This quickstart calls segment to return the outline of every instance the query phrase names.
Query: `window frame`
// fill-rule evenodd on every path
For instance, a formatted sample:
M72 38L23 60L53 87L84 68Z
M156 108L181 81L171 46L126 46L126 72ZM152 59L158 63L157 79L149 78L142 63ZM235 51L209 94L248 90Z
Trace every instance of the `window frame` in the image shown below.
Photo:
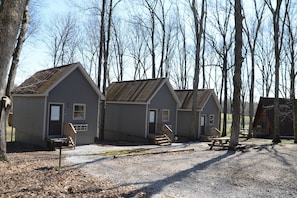
M78 103L74 103L73 106L73 115L72 113L73 120L86 120L86 104ZM75 111L75 107L77 106L81 106L83 107L83 111ZM83 116L81 117L77 117L76 118L75 113L83 113Z
M162 122L169 122L170 120L170 109L162 109ZM164 112L167 112L167 119L164 119Z

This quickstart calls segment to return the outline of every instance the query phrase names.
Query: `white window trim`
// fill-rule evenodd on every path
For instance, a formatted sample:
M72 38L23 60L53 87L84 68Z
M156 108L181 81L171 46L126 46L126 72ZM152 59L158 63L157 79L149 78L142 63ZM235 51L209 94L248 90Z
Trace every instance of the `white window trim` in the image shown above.
M166 122L170 121L170 109L163 109L162 112L162 122ZM164 111L167 111L168 113L168 119L166 120L163 119L163 115Z
M78 103L73 103L73 115L72 113L73 120L86 120L86 104ZM84 113L83 111L84 115L83 118L75 118L74 116L75 110L75 106L84 106Z

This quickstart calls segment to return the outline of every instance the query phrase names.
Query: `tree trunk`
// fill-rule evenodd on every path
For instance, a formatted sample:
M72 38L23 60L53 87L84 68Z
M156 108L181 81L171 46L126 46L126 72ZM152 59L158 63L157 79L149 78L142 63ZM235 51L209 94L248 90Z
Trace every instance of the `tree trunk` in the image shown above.
M295 99L295 65L294 58L295 56L294 43L292 43L291 52L291 64L290 81L290 96L291 104L293 108L293 113L292 111L293 118L293 122L294 140L295 145L297 142L297 121L296 123L297 117L297 109ZM291 42L294 42L292 39Z
M156 78L156 65L155 44L155 15L153 10L151 10L151 21L152 25L151 30L151 50L152 66L152 78Z
M241 96L242 100L241 101L241 129L245 129L245 94L244 92Z
M251 83L249 91L249 127L248 136L246 137L251 138L252 136L253 125L254 111L254 99L255 79L255 59L256 55L255 52L257 44L258 37L260 30L265 9L265 3L259 8L257 4L257 0L253 0L255 12L256 14L256 26L255 31L250 31L250 29L248 25L247 20L244 20L246 25L246 33L248 46L250 51L251 63L251 79L250 81ZM254 29L254 27L255 23L251 23L252 29ZM264 86L264 80L263 82L263 88ZM264 95L264 90L263 93Z
M240 104L241 80L241 69L243 60L242 53L242 22L243 18L241 12L242 11L241 0L235 0L235 51L234 49L235 57L235 67L233 79L234 88L233 99L232 123L231 129L230 148L231 150L235 150L237 145L238 145L239 140L240 122Z
M248 136L246 137L251 138L252 136L252 128L253 124L254 110L254 90L255 74L255 68L254 70L255 64L254 58L254 54L253 52L251 53L252 59L252 64L251 79L251 83L249 99L249 127Z
M108 78L108 65L109 51L111 35L111 28L112 16L113 6L113 2L114 1L110 0L109 3L108 23L107 26L107 36L106 45L104 48L104 58L103 69L104 73L103 80L103 89L102 91L103 95L106 95L106 89L107 85L106 85ZM101 127L99 139L102 140L104 140L105 119L105 109L106 105L104 100L104 105L102 105L101 114Z
M15 45L22 17L24 12L26 0L11 0L9 1L1 1L0 10L0 69L0 100L4 96L7 85L7 76L9 68L8 65L14 50ZM8 112L1 105L0 110L0 159L6 159L6 136L5 138L6 130L6 116Z
M280 54L279 35L279 25L280 9L282 0L277 0L277 5L275 10L273 13L273 23L274 31L273 35L274 39L274 43L275 63L275 86L274 111L274 133L272 142L276 144L281 142L280 136L279 125L280 110L279 107L279 78L280 58Z
M101 18L100 31L100 35L99 50L98 67L97 85L100 90L101 88L101 81L102 65L102 61L104 56L105 40L105 12L106 0L102 0Z
M294 138L294 142L296 145L297 141L297 106L295 96L295 76L296 78L295 69L295 58L296 54L295 49L296 42L294 36L293 30L291 29L295 28L292 26L291 19L291 18L288 12L287 15L287 22L288 34L289 39L288 40L289 55L290 67L291 65L290 74L290 97L291 105L293 109L292 115L293 119L293 124Z
M228 100L228 87L227 83L228 79L227 62L227 58L228 57L224 56L223 67L223 79L222 79L224 83L224 94L223 111L223 128L222 135L223 137L227 135L227 116Z
M29 23L29 6L30 0L26 0L26 3L25 10L24 10L22 22L19 35L17 40L17 44L14 50L13 57L8 77L7 85L6 90L6 95L9 96L14 86L14 83L16 75L17 69L19 62L19 58L21 54L23 43L24 43L28 25Z
M197 106L198 83L199 75L200 53L201 45L201 41L203 30L204 9L204 4L205 0L202 1L200 17L199 21L198 16L196 5L196 1L192 0L191 9L193 13L195 28L195 33L196 37L195 44L195 68L193 86L193 96L192 111L191 132L191 138L195 141L198 137L198 125Z
M104 57L105 47L105 12L106 0L102 0L101 20L100 32L99 57L98 68L98 72L97 85L99 88L100 90L101 84L101 75L102 65L102 61ZM105 102L102 106L101 104L100 115L100 123L99 136L99 140L104 140L105 116ZM105 81L107 80L104 77ZM103 93L104 96L106 94L104 93ZM103 90L105 92L104 87Z

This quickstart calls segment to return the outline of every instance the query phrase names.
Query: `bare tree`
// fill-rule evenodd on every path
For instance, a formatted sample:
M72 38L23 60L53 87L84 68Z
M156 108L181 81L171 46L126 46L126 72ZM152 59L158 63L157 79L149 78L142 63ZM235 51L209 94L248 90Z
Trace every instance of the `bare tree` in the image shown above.
M134 63L134 71L133 78L134 80L139 79L146 79L147 77L147 72L148 68L146 63L149 55L149 51L146 47L146 39L147 33L146 35L142 25L138 18L137 21L133 22L130 23L131 29L130 33L128 37L129 42L128 47L129 55Z
M48 35L46 39L44 41L47 46L48 46L48 50L49 54L52 59L52 64L54 67L71 63L76 59L75 55L78 48L78 35L76 21L74 17L71 13L66 14L61 17L52 21L50 25L49 23L46 28L48 29Z
M116 74L117 81L123 81L124 67L124 55L125 47L123 35L125 35L120 33L123 28L119 22L119 20L117 24L115 24L113 20L112 22L113 34L114 34L113 39L113 50L115 56Z
M15 47L12 59L9 73L8 78L6 90L6 95L9 96L13 88L16 75L17 69L19 62L20 55L22 50L23 43L24 43L27 31L27 27L29 23L29 6L30 0L26 0L26 4L21 25L20 30L17 41L16 47Z
M289 62L290 68L290 97L291 105L293 108L292 116L293 118L294 143L296 144L297 142L297 107L295 95L295 90L296 84L295 86L296 72L295 68L296 54L296 49L295 51L296 45L296 41L297 37L296 26L293 26L292 19L294 16L290 10L294 10L291 7L291 3L293 3L289 0L286 0L286 7L291 8L287 10L287 15L286 13L287 19L286 25L287 29L287 52L287 58Z
M112 28L111 24L112 20L113 6L113 1L111 0L109 1L109 5L108 17L107 24L107 33L106 37L105 46L102 48L104 49L103 56L103 72L104 70L103 79L103 85L102 92L104 96L105 94L105 93L107 85L106 86L107 81L108 73L107 75L108 69L108 61L110 50L109 52L111 37L111 28Z
M200 19L198 13L196 0L192 0L190 4L191 9L193 14L195 30L195 68L194 72L193 91L193 96L192 111L191 132L191 138L195 140L197 137L198 126L197 119L197 104L199 76L200 55L201 43L201 41L204 29L203 30L204 25L203 24L205 15L205 0L202 0L200 15Z
M96 81L98 78L99 47L100 36L101 35L97 33L100 32L100 26L97 24L101 24L100 23L99 19L93 16L90 16L84 26L83 25L85 33L81 43L79 46L79 49L80 55L83 65L90 76Z
M164 5L166 1L162 0L159 0L159 4L160 6L159 8L161 11L160 17L155 11L154 13L161 26L161 40L160 38L161 46L161 54L159 66L159 73L161 74L157 76L163 77L164 73L164 67L165 51L166 33L166 22L165 9L165 5Z
M156 51L155 47L156 47L155 41L156 29L156 16L155 12L156 12L157 1L153 0L154 1L147 0L143 0L143 4L148 11L149 11L150 19L150 23L149 25L145 25L150 34L150 39L151 40L147 41L147 46L150 52L151 56L151 62L152 74L152 78L156 78L157 77L156 72Z
M205 62L206 58L205 54L206 48L206 31L203 31L202 40L203 40L202 49L202 88L205 89L206 87L206 67ZM207 12L205 12L205 16L203 20L204 20L203 25L204 25L203 29L205 30L206 28ZM205 3L205 10L209 9L207 7L207 0Z
M215 11L213 16L213 20L209 20L212 26L218 33L219 39L213 35L209 34L208 39L212 48L218 55L222 64L221 68L222 72L222 87L220 97L222 101L222 95L224 95L223 104L223 123L222 136L226 136L227 132L227 121L228 87L228 74L230 67L229 59L229 55L233 42L232 43L233 36L233 32L230 27L229 22L230 24L230 19L232 8L230 2L226 1L224 6L218 4L222 1L216 0L215 5ZM224 91L224 94L221 93Z
M257 41L260 29L263 19L265 8L265 4L264 4L259 7L256 0L253 1L253 2L255 13L255 20L251 21L250 25L247 23L247 19L243 21L245 22L245 26L244 31L246 35L247 39L248 48L250 52L251 64L251 77L250 81L249 98L249 127L248 138L252 138L252 128L254 112L254 102L255 72L255 64Z
M108 64L110 52L110 48L112 23L113 12L115 7L119 4L121 0L116 1L114 4L112 0L110 0L107 4L106 0L103 0L102 3L101 12L101 16L100 21L101 19L100 32L99 54L98 71L98 86L100 89L101 75L101 69L103 65L103 67L102 92L104 96L106 93L108 74L109 69L108 68ZM100 130L99 138L100 140L104 140L104 134L105 112L105 105L104 103L101 107L100 118Z
M273 16L273 35L274 45L275 65L275 87L274 91L275 96L274 101L274 134L272 142L276 144L281 142L279 128L280 107L279 106L279 78L280 62L280 58L282 43L282 37L280 27L280 12L281 8L282 0L278 0L276 1L276 5L275 9L272 5L272 2L269 0L265 0L265 2L270 10Z
M6 130L6 125L8 110L8 108L6 108L2 99L6 91L5 90L7 86L7 76L9 68L9 63L11 59L15 45L19 29L24 11L26 4L25 0L14 0L10 1L0 1L0 36L1 34L0 41L0 95L1 99L0 116L0 159L6 159L6 136L5 138Z
M240 99L241 83L242 85L241 78L241 69L243 60L242 53L242 41L243 43L242 34L243 29L242 20L243 20L242 11L241 0L235 0L235 33L235 46L234 50L235 56L235 69L233 79L234 90L233 94L233 98L232 121L231 132L230 145L230 149L234 150L238 144L239 140L240 122Z
M258 53L259 63L255 66L260 70L261 74L261 82L258 81L258 84L262 85L260 89L261 89L261 94L266 97L268 97L270 92L271 92L272 85L274 74L274 69L273 65L274 61L273 42L271 39L267 39L267 37L271 34L263 30L260 33L257 46L259 47L257 49ZM266 31L268 28L267 26Z
M166 41L165 42L164 57L165 75L166 78L169 78L172 70L172 66L174 63L173 64L174 55L176 47L177 46L175 41L177 38L176 26L176 22L175 17L176 17L173 13L169 15L170 20L168 20L166 27L166 33L165 37ZM160 76L163 77L165 77L164 76Z
M176 27L176 35L177 33L176 40L177 44L176 45L176 59L177 59L175 64L177 67L175 70L175 76L174 80L176 85L179 89L184 89L188 88L188 69L189 71L188 62L188 56L187 43L186 26L184 17L180 12L179 5L176 5L176 20L177 18Z

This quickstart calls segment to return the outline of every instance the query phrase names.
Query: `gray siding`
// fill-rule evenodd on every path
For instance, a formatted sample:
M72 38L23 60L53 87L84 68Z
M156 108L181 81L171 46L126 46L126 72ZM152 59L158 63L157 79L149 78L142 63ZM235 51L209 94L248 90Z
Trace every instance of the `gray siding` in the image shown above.
M191 138L191 130L192 112L190 111L178 111L178 116L177 131L177 135L178 137L187 138ZM199 111L197 117L198 117L197 121L198 127L199 125L200 115ZM198 137L200 134L200 128L199 126L198 128Z
M219 119L220 113L216 103L213 97L211 96L207 102L202 112L200 113L206 115L206 121L205 119L206 129L206 133L209 132L210 128L214 127L219 128ZM209 115L210 115L213 114L214 116L214 124L212 125L210 125Z
M105 118L105 139L114 140L129 140L129 138L139 137L140 138L145 138L145 124L146 105L136 104L115 104L107 103L106 107Z
M164 124L172 125L172 129L174 133L176 131L177 111L177 104L168 87L165 83L153 98L150 103L149 105L149 109L157 109L157 124ZM169 109L170 111L169 121L164 123L163 123L162 118L162 110L164 109ZM147 122L149 121L149 118L146 119L148 119Z
M44 108L45 104L44 105L45 97L13 97L13 124L15 128L16 140L17 141L44 146L46 145L45 141L43 138L45 135L44 127L43 127L45 116Z
M74 124L88 124L88 131L78 132L77 139L77 144L86 144L93 143L95 137L98 137L98 133L99 127L98 123L99 119L98 116L99 106L98 108L99 102L99 97L95 91L92 88L86 79L82 76L81 72L77 68L52 90L49 95L47 103L47 109L50 103L64 103L64 120L65 124L70 122ZM73 120L73 107L74 103L86 104L86 120ZM47 127L48 130L48 124Z
M198 112L198 117L197 121L198 125L198 138L199 138L202 132L201 133L200 120L201 116L205 116L205 135L207 135L212 127L220 128L219 127L219 119L220 114L219 109L217 105L212 95L206 103L202 111ZM178 136L187 138L191 137L191 126L192 114L191 110L179 110L178 113L178 125L177 134ZM211 114L214 115L214 124L210 126L210 122L209 117Z

